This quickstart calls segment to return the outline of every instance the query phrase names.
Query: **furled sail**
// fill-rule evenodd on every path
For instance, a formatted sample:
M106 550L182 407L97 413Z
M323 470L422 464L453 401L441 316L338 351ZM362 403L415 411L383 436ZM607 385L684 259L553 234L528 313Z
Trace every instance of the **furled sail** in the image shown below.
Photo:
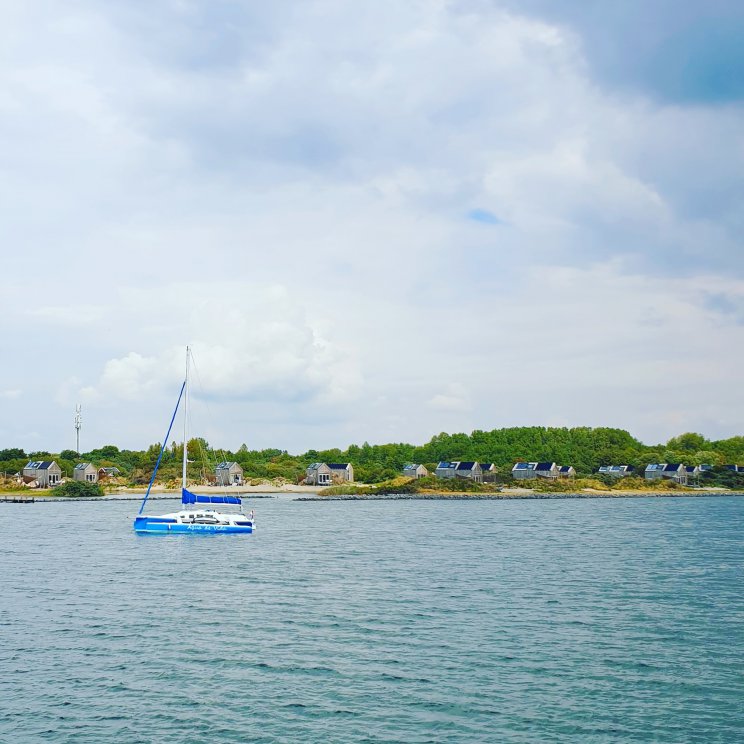
M240 498L236 496L226 495L209 495L195 494L184 488L182 490L182 505L195 504L234 504L239 505L242 503Z

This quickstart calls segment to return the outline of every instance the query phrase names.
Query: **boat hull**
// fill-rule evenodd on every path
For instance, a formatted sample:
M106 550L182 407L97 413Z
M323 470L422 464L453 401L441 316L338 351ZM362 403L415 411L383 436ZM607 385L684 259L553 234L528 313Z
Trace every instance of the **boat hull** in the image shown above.
M254 522L246 520L246 524L219 524L185 523L167 518L140 516L135 518L134 525L134 531L139 534L251 534L254 530Z

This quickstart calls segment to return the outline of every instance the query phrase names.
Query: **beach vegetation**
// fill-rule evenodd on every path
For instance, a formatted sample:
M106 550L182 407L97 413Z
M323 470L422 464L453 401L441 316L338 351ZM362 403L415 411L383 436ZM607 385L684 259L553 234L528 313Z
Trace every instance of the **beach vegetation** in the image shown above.
M51 489L50 495L57 497L84 498L99 497L104 496L104 490L99 484L80 481L69 480L64 483Z

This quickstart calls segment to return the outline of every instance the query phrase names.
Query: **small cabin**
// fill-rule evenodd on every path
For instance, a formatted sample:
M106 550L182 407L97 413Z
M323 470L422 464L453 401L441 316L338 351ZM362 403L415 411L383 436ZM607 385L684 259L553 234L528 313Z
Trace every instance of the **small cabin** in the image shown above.
M402 471L402 475L408 477L415 479L423 478L429 475L428 469L423 464L406 464Z
M454 478L456 469L459 462L439 461L435 470L435 477L447 479L448 478Z
M22 478L27 483L35 482L39 488L48 488L56 486L61 482L62 472L60 466L54 461L30 461L23 469Z
M92 463L81 463L76 465L73 470L73 479L76 481L80 481L90 483L97 483L99 479L99 471Z
M243 468L239 463L226 461L218 464L215 469L216 486L243 486Z
M553 480L558 478L560 474L560 470L557 464L553 462L538 462L534 469L535 477Z
M559 471L559 478L564 478L571 479L576 477L576 470L571 466L560 466Z
M666 479L671 480L682 485L687 485L688 477L686 466L682 464L670 463L655 463L647 465L644 474L645 480L657 480Z
M479 463L475 461L462 461L457 463L457 466L455 470L455 477L472 480L476 482L482 482L482 471Z
M331 485L332 481L331 470L329 466L325 463L312 463L306 470L306 475L305 482L307 485L322 486Z
M537 462L516 462L512 468L512 477L517 480L524 480L533 479L536 477L535 470L538 464Z
M440 461L435 470L435 477L444 479L457 478L470 479L478 482L482 482L482 472L479 463L472 461Z
M339 483L354 482L354 471L351 463L329 463L328 466L330 468L332 481L335 483Z

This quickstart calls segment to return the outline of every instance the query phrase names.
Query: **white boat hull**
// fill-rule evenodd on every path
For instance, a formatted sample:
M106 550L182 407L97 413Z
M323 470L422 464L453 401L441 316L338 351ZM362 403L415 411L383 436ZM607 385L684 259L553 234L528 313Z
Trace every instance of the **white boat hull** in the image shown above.
M255 529L255 520L251 517L238 513L222 513L211 510L185 510L173 513L155 516L140 515L134 519L134 531L141 534L177 534L181 533L204 534L252 533Z

